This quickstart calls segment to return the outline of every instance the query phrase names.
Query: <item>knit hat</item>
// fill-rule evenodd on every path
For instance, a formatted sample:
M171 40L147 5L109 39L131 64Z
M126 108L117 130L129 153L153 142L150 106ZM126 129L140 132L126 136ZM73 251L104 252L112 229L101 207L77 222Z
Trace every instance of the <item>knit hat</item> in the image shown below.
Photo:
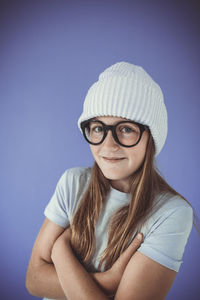
M115 116L129 119L148 126L154 140L156 151L156 155L158 155L164 145L167 135L167 113L162 92L159 86L146 72L142 67L125 62L119 62L107 68L104 72L100 74L98 81L93 84L88 91L84 103L83 111L78 121L78 127L84 121L99 116Z

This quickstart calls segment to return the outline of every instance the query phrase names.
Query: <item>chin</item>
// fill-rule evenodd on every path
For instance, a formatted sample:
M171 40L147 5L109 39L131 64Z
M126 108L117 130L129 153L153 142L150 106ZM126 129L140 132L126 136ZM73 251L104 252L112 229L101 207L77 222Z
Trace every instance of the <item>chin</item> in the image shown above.
M104 175L106 179L113 180L119 180L123 178L119 177L108 174L103 173L103 175Z
M116 170L114 171L110 171L101 169L102 172L105 177L110 180L119 180L123 179L121 172L117 172Z

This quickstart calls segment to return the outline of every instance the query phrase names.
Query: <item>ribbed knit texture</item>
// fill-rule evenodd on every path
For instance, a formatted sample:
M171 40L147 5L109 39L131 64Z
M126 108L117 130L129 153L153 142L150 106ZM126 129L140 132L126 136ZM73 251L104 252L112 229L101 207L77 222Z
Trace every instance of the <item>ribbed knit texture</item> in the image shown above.
M141 67L125 62L119 62L109 67L99 76L99 80L90 87L86 96L82 113L78 121L79 129L81 122L99 116L115 116L129 119L149 126L151 133L153 137L156 149L156 155L158 155L164 145L167 135L167 113L162 92L159 86Z

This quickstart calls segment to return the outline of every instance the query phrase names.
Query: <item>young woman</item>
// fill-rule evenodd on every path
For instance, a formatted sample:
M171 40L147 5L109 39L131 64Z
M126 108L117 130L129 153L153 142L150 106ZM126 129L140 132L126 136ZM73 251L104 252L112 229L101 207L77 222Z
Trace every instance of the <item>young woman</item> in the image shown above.
M180 267L184 250L193 224L193 210L186 200L166 183L155 168L155 158L164 146L167 134L167 113L161 89L142 68L126 62L120 62L111 66L101 73L97 82L92 85L87 94L84 105L83 112L79 119L78 124L90 146L95 162L93 168L76 168L67 170L62 176L57 185L54 195L44 211L46 217L35 243L27 272L26 286L31 294L52 299L92 300L113 298L119 300L139 299L149 300L164 299L167 294Z

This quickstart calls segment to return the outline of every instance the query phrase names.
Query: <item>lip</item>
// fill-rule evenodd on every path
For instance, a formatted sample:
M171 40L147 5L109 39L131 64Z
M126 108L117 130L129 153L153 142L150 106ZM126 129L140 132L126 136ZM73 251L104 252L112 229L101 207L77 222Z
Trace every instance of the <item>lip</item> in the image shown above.
M119 157L121 158L115 157L102 157L104 161L112 163L116 163L120 162L126 158L123 157Z

